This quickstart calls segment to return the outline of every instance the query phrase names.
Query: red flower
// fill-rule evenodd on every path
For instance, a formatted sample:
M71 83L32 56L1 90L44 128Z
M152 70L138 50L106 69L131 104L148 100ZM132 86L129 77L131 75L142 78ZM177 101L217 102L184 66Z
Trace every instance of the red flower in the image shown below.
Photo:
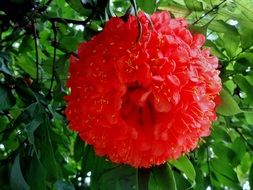
M149 20L143 13L138 14L142 25L142 33L140 42L135 42L139 32L136 17L130 16L126 23L119 18L111 18L107 23L103 31L89 41L81 43L78 49L78 59L72 56L70 60L70 77L66 85L71 88L71 93L66 99L68 103L66 111L66 115L70 122L70 128L78 132L82 139L93 146L97 154L101 156L107 155L113 162L130 164L135 167L147 167L160 164L170 159L175 159L195 148L199 138L210 134L211 123L216 119L215 109L216 105L215 101L221 89L221 83L217 69L218 61L216 57L210 56L209 49L200 49L206 38L200 34L191 35L184 19L172 19L167 12L154 13L151 17L153 29Z

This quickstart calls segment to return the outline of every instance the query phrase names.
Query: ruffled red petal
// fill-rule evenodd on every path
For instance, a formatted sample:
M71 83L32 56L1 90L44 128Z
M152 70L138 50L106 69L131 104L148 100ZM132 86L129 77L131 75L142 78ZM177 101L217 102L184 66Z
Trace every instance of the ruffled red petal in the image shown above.
M216 118L215 109L219 101L218 95L221 89L221 81L219 77L218 64L218 59L210 55L209 49L201 49L206 37L200 34L192 35L187 28L187 22L183 19L172 19L168 13L164 11L155 13L151 17L153 28L150 21L143 13L138 14L142 27L142 34L140 42L136 42L138 34L138 26L136 17L130 15L127 22L123 22L120 18L112 18L107 22L103 31L89 41L80 44L78 50L78 58L70 57L70 77L67 82L67 86L71 89L70 95L66 97L67 104L66 113L67 117L70 122L70 128L78 132L83 140L94 146L96 153L101 156L106 156L113 161L119 163L125 163L137 167L148 167L161 164L170 159L176 159L182 155L196 148L199 138L209 135L211 124Z

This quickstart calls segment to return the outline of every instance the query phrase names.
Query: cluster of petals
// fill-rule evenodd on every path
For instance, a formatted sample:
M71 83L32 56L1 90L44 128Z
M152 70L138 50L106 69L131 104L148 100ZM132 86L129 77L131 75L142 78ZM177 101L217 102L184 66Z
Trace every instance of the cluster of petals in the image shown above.
M89 41L81 43L78 49L78 57L72 56L70 60L70 77L67 82L67 86L71 89L71 93L66 98L67 103L66 114L72 130L77 131L83 140L94 147L96 154L108 157L112 162L129 164L134 167L148 167L161 164L169 160L179 158L182 154L187 153L196 147L200 138L209 135L212 122L216 119L215 110L219 93L221 89L221 81L219 77L218 64L218 59L210 54L209 49L202 48L206 38L201 34L191 34L184 19L173 19L166 11L154 13L149 19L143 12L138 15L139 21L142 27L140 39L137 43L139 28L137 18L131 15L125 23L120 17L113 17L106 23L104 30Z

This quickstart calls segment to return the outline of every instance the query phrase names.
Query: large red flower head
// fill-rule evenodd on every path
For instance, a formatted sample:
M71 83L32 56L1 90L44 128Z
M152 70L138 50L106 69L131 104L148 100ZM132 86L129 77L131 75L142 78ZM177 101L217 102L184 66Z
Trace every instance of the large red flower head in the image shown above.
M166 11L152 14L151 21L143 13L139 13L139 19L142 26L142 32L140 41L136 42L139 31L137 20L135 16L129 16L128 21L124 22L121 18L111 18L107 23L103 31L89 41L81 43L78 49L78 58L72 56L70 60L70 77L67 83L71 90L71 94L66 97L67 103L66 115L70 122L70 128L78 132L81 138L89 144L93 145L96 153L101 156L106 156L114 162L130 164L135 167L147 167L160 164L170 159L175 159L195 148L199 138L210 134L211 123L216 119L215 109L216 105L215 101L221 89L221 83L217 69L218 61L216 57L210 56L209 49L200 49L206 40L202 34L190 34L185 19L172 19Z

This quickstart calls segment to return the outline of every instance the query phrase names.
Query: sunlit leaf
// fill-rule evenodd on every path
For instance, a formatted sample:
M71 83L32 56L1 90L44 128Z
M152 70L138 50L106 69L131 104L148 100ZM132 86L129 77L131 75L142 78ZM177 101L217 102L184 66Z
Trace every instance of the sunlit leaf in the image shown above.
M198 11L202 11L203 10L203 6L202 2L201 2L197 0L184 0L184 1L186 5L189 10Z
M17 59L17 63L16 61L17 65L26 73L29 74L32 78L36 78L36 74L37 72L35 64L36 65L35 59L33 60L30 56L26 55L21 56L23 57L18 57Z
M237 49L238 51L240 41L240 37L233 34L228 34L226 33L223 38L223 45L226 50L227 54L232 58L237 54Z
M241 38L241 44L243 49L246 49L251 47L252 45L253 47L253 38L251 34L252 34L253 30L253 29L248 27L248 25L242 24L240 23L241 26L239 31Z
M179 6L171 5L164 6L166 5L162 5L158 7L158 10L164 10L168 11L174 15L176 17L185 17L190 14L190 13L189 9Z
M209 26L209 30L210 29L213 31L227 34L234 35L238 35L238 32L235 26L232 26L222 20L215 20L211 22Z

